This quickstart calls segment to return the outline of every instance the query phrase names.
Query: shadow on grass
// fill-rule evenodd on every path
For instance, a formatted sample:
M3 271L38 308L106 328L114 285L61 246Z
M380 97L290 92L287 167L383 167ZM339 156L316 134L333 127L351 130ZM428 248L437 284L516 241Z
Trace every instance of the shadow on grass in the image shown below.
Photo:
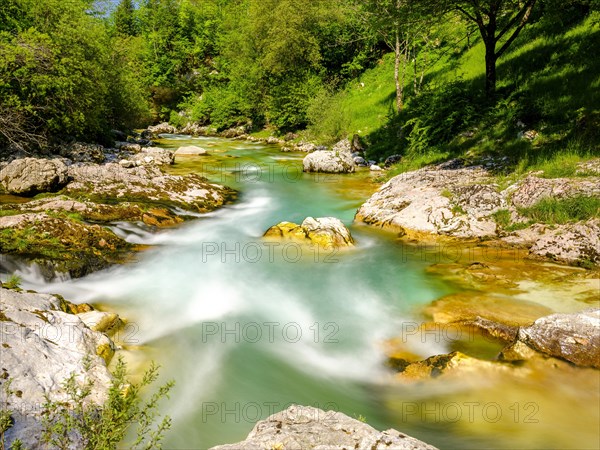
M597 50L600 46L600 29L593 19L580 16L569 19L571 23L558 25L549 19L541 20L523 33L497 65L499 78L496 98L492 102L483 95L484 75L467 80L459 79L442 84L435 84L435 76L430 76L427 87L419 96L409 98L403 111L399 114L394 111L394 96L390 95L384 100L391 103L386 123L366 136L370 144L369 158L382 159L393 154L405 155L410 159L427 161L427 156L444 155L449 158L466 156L475 157L484 155L509 156L509 170L514 169L526 160L531 164L552 158L566 150L576 155L599 154L600 132L600 99L596 85L600 71L600 60L597 56ZM540 135L534 141L518 138L519 132L534 130ZM456 59L449 63L448 70L455 70Z

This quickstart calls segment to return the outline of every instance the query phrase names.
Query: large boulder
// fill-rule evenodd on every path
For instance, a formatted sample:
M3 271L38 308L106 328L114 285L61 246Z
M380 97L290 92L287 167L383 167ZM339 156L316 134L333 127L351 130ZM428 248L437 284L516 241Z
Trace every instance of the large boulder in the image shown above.
M537 319L532 325L519 329L516 343L503 351L504 359L520 359L519 355L529 356L523 349L522 343L528 348L543 354L568 361L578 366L600 368L600 309L591 309L569 314L554 314Z
M146 136L151 136L155 137L161 134L175 134L178 130L173 126L168 123L168 122L164 122L154 126L149 126L146 131L147 131Z
M315 219L310 216L303 221L301 225L289 222L282 222L270 228L265 232L264 237L292 240L302 243L318 245L325 248L336 247L344 247L353 246L354 242L350 232L340 220L332 217L320 218Z
M235 190L213 183L195 174L183 176L169 175L164 174L155 166L142 166L130 168L125 168L118 164L109 163L104 165L82 164L75 164L69 167L69 175L72 180L65 188L65 192L74 195L80 195L92 197L96 200L110 199L112 201L131 201L154 204L169 205L197 212L206 212L211 211L224 204L235 196Z
M9 193L23 195L34 195L38 193L49 192L55 192L64 186L68 180L68 169L66 164L62 161L58 159L21 158L13 161L0 170L0 182L5 190Z
M60 388L73 373L82 386L86 383L91 383L91 392L88 400L101 406L107 398L107 389L112 380L103 357L110 357L115 347L112 341L105 335L86 326L79 316L67 312L66 302L58 297L46 294L26 293L0 288L0 338L1 342L0 387L0 404L7 405L14 422L3 437L9 449L14 439L21 439L25 448L34 449L45 448L39 438L43 429L42 405L46 404L46 396L53 401L66 401L66 395ZM7 397L4 386L9 380L12 394Z
M349 151L337 151L319 150L308 154L303 161L304 172L342 173L351 173L355 171L355 164L352 155Z
M141 151L142 150L142 146L141 145L137 143L133 143L125 141L118 141L120 142L115 142L115 148L116 148L123 151L133 153L137 153Z
M93 271L103 269L113 264L122 263L128 260L132 246L105 227L94 224L89 224L63 217L54 217L44 212L29 212L27 213L0 217L0 247L5 254L20 255L25 258L40 262L53 267L55 271L68 273L73 277L78 277L86 275Z
M380 432L367 424L351 418L339 412L327 411L311 407L293 405L285 410L275 414L256 424L246 440L238 443L213 447L212 450L260 450L264 449L325 450L360 449L380 450L384 449L407 450L435 450L435 447L393 429Z
M144 148L139 152L128 159L134 161L136 166L143 165L154 165L159 166L166 165L170 165L174 163L174 152L170 150L156 147L147 147L149 148Z
M496 236L496 224L491 214L504 207L506 203L489 173L481 167L465 167L450 165L423 168L416 171L401 174L391 179L384 185L365 203L361 206L354 220L407 234L425 233L435 235L447 235L464 238L475 238Z
M60 148L60 155L70 159L75 162L88 162L101 163L105 161L105 150L101 145L77 142L76 142Z

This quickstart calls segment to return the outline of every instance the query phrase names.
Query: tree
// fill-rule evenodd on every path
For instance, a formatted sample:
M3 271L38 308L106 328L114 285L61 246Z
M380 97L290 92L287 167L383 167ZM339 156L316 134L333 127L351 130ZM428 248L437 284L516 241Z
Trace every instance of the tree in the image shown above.
M394 75L396 94L396 107L398 112L402 111L404 103L404 90L407 67L412 56L416 66L419 49L417 43L420 37L424 36L423 42L427 41L426 37L437 8L438 4L424 0L415 1L401 0L354 0L358 14L363 17L370 32L377 34L394 54L395 61L394 70Z
M134 14L135 10L132 0L121 0L114 13L114 20L117 33L127 36L134 36L138 34L138 28Z
M139 82L139 64L130 56L132 47L122 48L118 46L120 38L112 38L105 19L90 12L91 0L46 0L42 2L31 0L9 0L17 6L3 11L5 30L0 30L0 145L12 145L26 147L42 147L49 143L71 139L98 140L104 142L109 139L110 128L139 125L145 114L145 96Z
M465 17L477 25L485 46L485 84L486 94L491 98L495 95L496 87L496 62L510 46L530 19L536 0L464 0L456 3L454 7Z

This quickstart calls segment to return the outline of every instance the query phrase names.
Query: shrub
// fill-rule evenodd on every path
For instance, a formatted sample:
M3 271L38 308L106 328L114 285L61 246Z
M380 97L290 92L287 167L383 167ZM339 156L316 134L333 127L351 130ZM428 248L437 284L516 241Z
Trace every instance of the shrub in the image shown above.
M46 444L60 448L70 448L75 444L74 440L82 442L85 449L108 449L115 448L126 438L129 428L137 422L137 438L126 446L132 449L142 448L147 449L158 448L164 434L171 426L171 419L167 416L155 424L159 417L157 409L160 400L168 395L174 383L169 382L162 386L145 401L142 401L141 392L144 388L155 382L158 376L158 367L153 364L144 375L140 383L131 383L127 378L126 364L120 357L113 374L113 379L108 392L108 401L101 407L88 400L94 384L90 383L81 386L73 373L63 384L63 389L68 399L67 402L52 401L47 398L43 413L44 431L41 440Z

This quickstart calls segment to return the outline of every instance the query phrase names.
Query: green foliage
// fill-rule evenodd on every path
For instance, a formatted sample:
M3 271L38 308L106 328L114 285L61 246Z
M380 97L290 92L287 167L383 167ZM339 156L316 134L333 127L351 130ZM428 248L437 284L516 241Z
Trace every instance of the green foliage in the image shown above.
M579 196L577 197L561 199L550 198L544 199L529 208L520 208L519 213L524 216L530 218L532 222L551 224L563 224L571 222L581 221L600 217L600 198L594 197Z
M126 364L120 357L115 368L107 400L101 408L89 400L94 385L90 382L82 384L73 373L63 384L63 390L68 399L65 403L47 399L43 413L44 429L41 441L56 448L70 448L76 442L82 442L86 449L114 449L127 437L128 430L137 423L136 438L127 444L126 448L137 449L147 449L160 448L160 443L172 422L167 415L161 420L157 410L160 401L167 396L173 385L173 381L159 387L148 399L143 400L142 391L158 379L158 368L153 364L139 383L131 383L127 378Z
M103 21L88 12L90 5L86 0L36 2L28 0L20 0L13 3L19 8L8 9L19 15L11 17L12 28L0 32L0 111L2 115L0 122L0 144L36 145L43 146L50 140L67 137L103 141L111 128L134 124L143 117L144 100L139 83L134 82L133 65L126 55L130 52L114 44Z
M275 126L283 132L298 129L305 128L309 120L308 113L308 109L313 100L321 92L321 80L315 75L309 75L306 77L294 78L288 77L282 80L278 80L272 84L270 91L269 99L266 106L266 118L267 122Z
M3 287L5 287L9 289L19 289L22 281L22 278L16 274L12 274L4 283L2 283Z
M497 211L492 215L498 225L503 228L507 228L511 223L511 214L509 210L507 209L501 209Z
M344 104L344 98L346 94L344 92L334 93L325 88L321 88L313 97L309 102L306 113L309 124L309 138L325 144L333 144L337 142L348 135L350 119L346 108Z
M530 170L543 170L547 177L574 175L577 163L598 154L600 143L600 113L595 93L599 66L592 49L600 45L599 13L582 11L575 8L571 17L559 24L543 17L526 29L498 62L499 81L496 100L491 102L481 95L484 73L479 61L483 54L483 42L472 38L470 47L464 40L453 48L454 37L467 31L460 23L445 32L448 37L446 54L438 59L430 75L425 77L425 86L418 95L410 98L402 114L394 114L391 106L394 94L393 69L389 59L363 75L364 87L351 86L346 103L352 118L350 133L360 130L370 142L369 155L374 160L396 153L406 155L402 168L420 166L409 161L427 159L434 162L438 158L432 155L445 154L449 157L467 156L472 160L484 155L508 156L508 169L523 173ZM517 133L535 129L539 134L534 141L519 138ZM370 124L377 129L364 130Z
M114 13L114 22L117 33L127 36L134 36L138 34L139 28L135 15L135 9L132 0L121 0L118 5Z

